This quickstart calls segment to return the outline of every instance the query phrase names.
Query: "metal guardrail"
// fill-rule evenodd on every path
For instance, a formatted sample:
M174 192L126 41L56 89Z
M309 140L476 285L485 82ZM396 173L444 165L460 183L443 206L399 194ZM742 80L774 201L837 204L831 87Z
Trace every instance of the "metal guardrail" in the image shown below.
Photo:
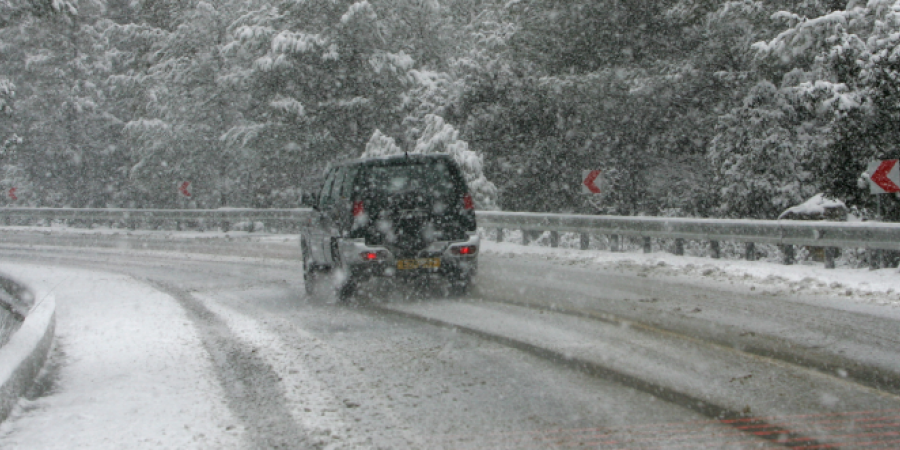
M205 210L193 209L141 209L97 208L0 208L0 217L5 218L56 220L85 220L101 222L110 221L147 220L201 220L237 222L244 220L264 221L269 220L296 220L310 213L312 209L306 208L276 209L229 208Z
M751 259L754 242L782 245L786 263L792 263L794 246L807 246L831 248L864 248L876 250L900 250L900 223L860 222L856 223L813 221L705 219L607 216L512 212L479 211L477 215L480 227L498 229L498 240L502 238L502 229L551 232L551 243L558 243L559 232L582 233L582 248L586 248L591 235L610 235L617 242L618 236L641 237L645 242L645 251L649 251L650 238L675 239L675 254L681 254L684 240L710 241L712 257L718 257L718 241L734 241L747 243L747 259ZM311 214L310 208L272 209L229 208L204 210L45 208L0 208L0 219L7 225L13 220L46 220L61 221L122 222L131 228L148 221L197 221L224 224L223 229L227 230L230 224L243 221L282 221L295 224ZM826 266L833 266L833 252L826 251Z
M860 222L855 223L815 221L700 219L645 217L601 216L497 212L478 213L479 226L490 228L501 228L540 231L555 231L672 239L685 239L715 241L730 241L825 247L860 247L889 250L900 250L900 223Z
M0 223L8 225L14 222L47 220L51 221L104 223L119 223L130 229L142 228L157 222L175 222L177 228L181 228L182 222L195 222L207 224L217 224L225 231L238 222L269 222L276 221L295 223L311 214L310 208L268 209L238 208L224 208L207 210L193 209L135 209L113 208L0 208Z
M652 238L675 239L674 253L680 255L684 253L684 240L710 241L710 257L720 258L719 241L733 241L746 243L745 256L748 260L756 259L755 243L764 243L780 245L782 252L782 261L786 264L794 264L794 246L822 247L825 268L835 268L834 260L839 248L865 248L873 251L869 255L869 264L875 268L885 266L883 250L900 250L900 224L875 222L837 222L813 221L711 219L605 216L500 212L484 212L478 214L479 226L498 229L498 240L502 240L502 229L520 229L526 231L551 231L551 246L558 246L559 232L572 232L581 233L581 249L588 248L591 234L609 235L612 249L618 250L618 236L643 237L644 252L650 253Z

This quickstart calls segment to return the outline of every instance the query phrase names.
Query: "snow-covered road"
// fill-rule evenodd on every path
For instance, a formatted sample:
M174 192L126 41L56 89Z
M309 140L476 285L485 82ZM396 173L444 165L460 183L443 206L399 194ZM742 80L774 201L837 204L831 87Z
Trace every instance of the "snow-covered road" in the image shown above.
M702 267L703 262L659 256L619 255L617 261L590 254L489 244L483 258L478 290L469 299L443 299L438 288L385 290L371 285L361 304L348 306L305 297L297 261L288 258L297 242L270 236L253 257L228 256L228 245L209 240L217 255L156 250L136 252L123 243L93 250L43 246L22 234L4 240L0 270L54 291L58 304L58 342L40 391L0 427L0 448L755 448L783 444L799 447L828 443L896 445L900 402L895 385L900 357L896 344L899 316L891 293L838 297L854 279L838 288L807 275L803 287L723 266Z

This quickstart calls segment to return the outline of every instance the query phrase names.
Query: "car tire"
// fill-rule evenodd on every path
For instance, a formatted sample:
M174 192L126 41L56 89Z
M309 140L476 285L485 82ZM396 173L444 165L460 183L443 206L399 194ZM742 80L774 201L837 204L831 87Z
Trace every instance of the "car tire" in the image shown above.
M336 293L338 301L343 302L348 302L356 291L358 282L352 274L352 270L342 262L340 253L338 249L337 241L332 241L331 249L332 253L332 257L336 267L340 267L344 278L336 287Z
M304 262L303 278L304 282L305 290L308 295L314 295L316 291L316 285L318 281L319 274L316 273L316 269L312 268L307 268Z
M303 260L303 277L305 290L308 295L314 295L316 291L316 285L321 274L324 270L312 260L312 259L308 244L305 239L301 239L301 252Z
M449 281L449 292L450 296L458 297L462 297L466 296L470 293L471 289L472 281L470 277L461 277Z
M357 281L351 278L348 278L339 286L337 291L338 301L345 302L349 301L356 291L357 285Z

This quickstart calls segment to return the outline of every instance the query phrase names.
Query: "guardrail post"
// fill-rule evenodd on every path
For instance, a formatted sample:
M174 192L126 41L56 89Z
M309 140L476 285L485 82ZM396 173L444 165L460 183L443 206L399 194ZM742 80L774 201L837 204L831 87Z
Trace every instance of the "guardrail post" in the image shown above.
M883 259L884 251L877 249L867 249L867 254L869 261L870 269L873 270L879 269L885 266Z
M709 242L710 246L710 257L713 259L720 259L721 255L720 245L719 241L711 241Z
M652 244L651 237L644 237L643 240L643 253L651 253L652 251Z
M504 237L503 232L503 228L497 228L496 231L496 242L503 242Z
M748 261L756 261L757 257L755 249L755 243L751 242L745 242L745 259Z
M557 231L551 231L550 234L550 243L552 248L558 248L559 244L559 232Z
M783 244L781 245L783 256L783 261L782 261L784 265L792 265L794 262L794 246L791 244Z
M684 239L682 238L677 238L676 237L675 242L674 254L678 256L683 256L684 254Z
M610 251L613 252L619 252L620 250L620 245L619 236L617 235L610 235L609 238Z
M834 247L826 247L824 250L824 264L826 269L835 269L835 258L838 252L838 249Z
M581 233L580 236L580 249L583 250L588 250L590 245L590 235L586 233Z
M529 230L522 230L522 244L526 246L528 245L530 241L530 237L528 231Z

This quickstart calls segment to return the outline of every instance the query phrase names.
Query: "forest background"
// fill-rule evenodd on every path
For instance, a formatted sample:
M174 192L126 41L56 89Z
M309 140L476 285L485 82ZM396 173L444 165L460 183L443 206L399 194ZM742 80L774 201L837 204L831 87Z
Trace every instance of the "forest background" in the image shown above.
M484 174L497 188L497 203L502 210L705 217L771 218L821 191L865 213L874 209L875 197L857 183L868 161L900 156L900 0L209 0L0 0L0 179L6 205L57 207L297 207L302 190L317 186L328 163L359 156L371 140L392 140L402 149L413 149L430 127L439 126L482 157ZM606 193L600 201L580 194L581 171L602 169ZM900 219L897 198L885 195L886 218ZM179 185L191 182L191 198L178 194Z

